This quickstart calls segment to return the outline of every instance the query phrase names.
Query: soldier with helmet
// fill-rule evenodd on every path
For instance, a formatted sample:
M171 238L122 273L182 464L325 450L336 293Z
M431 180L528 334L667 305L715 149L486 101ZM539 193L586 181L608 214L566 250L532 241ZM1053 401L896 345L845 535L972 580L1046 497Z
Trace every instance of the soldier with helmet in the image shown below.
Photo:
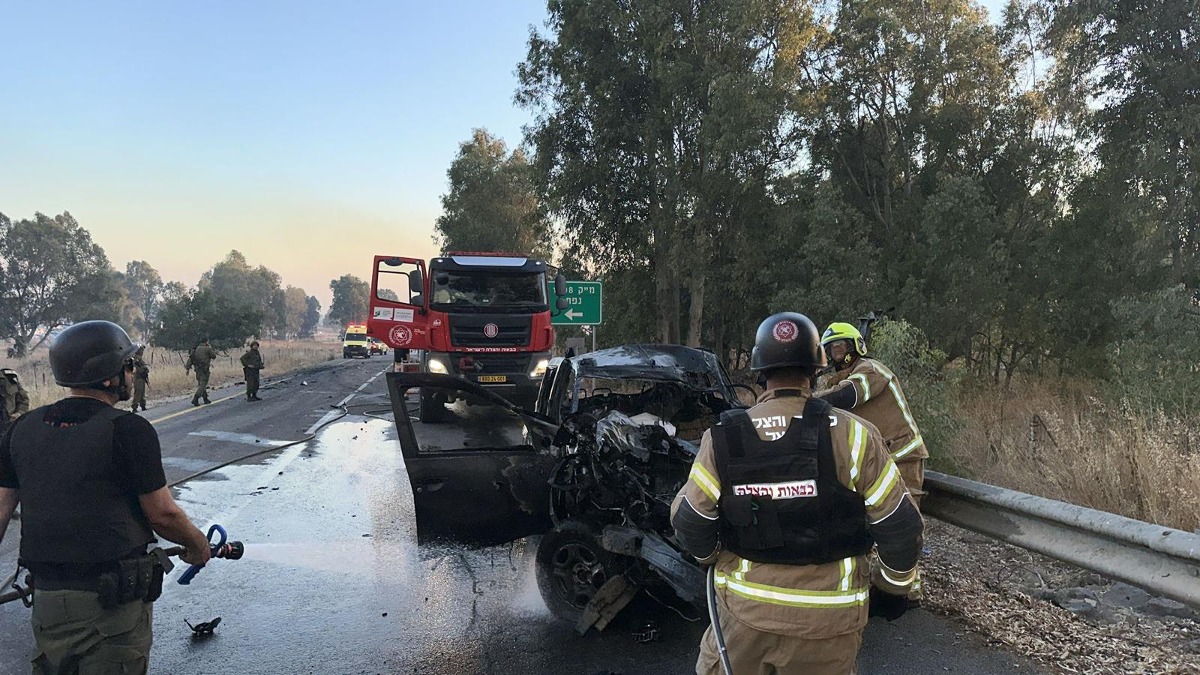
M185 372L194 369L197 382L197 387L190 403L194 406L199 406L202 399L205 405L211 403L208 394L208 386L210 375L211 362L217 358L216 351L210 346L208 338L204 338L189 354L185 367Z
M0 428L24 414L29 408L29 396L21 384L19 377L14 370L6 368L0 368Z
M131 411L137 412L139 408L143 411L147 409L146 404L145 392L148 384L149 369L144 356L145 346L139 346L133 357L134 375L134 387Z
M0 435L0 541L19 502L22 508L19 563L30 570L34 585L32 623L38 653L33 663L33 673L146 673L151 643L152 603L161 592L164 556L147 550L156 542L155 534L184 546L183 561L203 566L210 557L209 543L174 500L166 485L158 436L150 422L113 406L130 398L135 347L121 327L106 321L87 321L65 328L50 347L50 362L56 383L69 389L68 397L29 412Z
M924 465L928 453L899 380L894 373L879 361L868 356L865 342L861 333L851 323L831 323L822 336L821 344L836 370L826 381L827 387L814 393L814 397L822 399L837 408L853 411L877 427L893 460L897 465L908 489L919 508L923 494Z
M705 433L688 479L672 505L672 523L680 543L704 565L712 565L716 619L702 640L696 673L712 675L721 672L723 644L733 673L854 673L868 615L879 615L893 621L908 609L906 596L915 575L923 534L923 523L874 425L811 396L812 382L826 363L815 325L802 314L787 312L768 317L758 328L750 367L766 377L766 389L750 409L724 412L718 424ZM866 556L876 544L882 564L872 573Z

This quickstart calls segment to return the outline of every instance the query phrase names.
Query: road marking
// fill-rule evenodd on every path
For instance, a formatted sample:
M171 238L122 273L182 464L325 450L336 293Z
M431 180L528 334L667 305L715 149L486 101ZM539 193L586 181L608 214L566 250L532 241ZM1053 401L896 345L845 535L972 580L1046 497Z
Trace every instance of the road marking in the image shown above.
M205 431L191 432L187 435L209 437L224 441L240 443L251 445L258 445L266 447L285 445L293 441L272 440L263 438L249 434L209 430L203 430Z
M317 429L342 414L336 410L332 410L327 412L309 428L304 433L304 435L311 435L315 433Z
M152 425L189 413L194 412L202 408L220 403L244 395L239 393L230 395L216 400L209 404L204 404L200 406L195 406L149 421Z

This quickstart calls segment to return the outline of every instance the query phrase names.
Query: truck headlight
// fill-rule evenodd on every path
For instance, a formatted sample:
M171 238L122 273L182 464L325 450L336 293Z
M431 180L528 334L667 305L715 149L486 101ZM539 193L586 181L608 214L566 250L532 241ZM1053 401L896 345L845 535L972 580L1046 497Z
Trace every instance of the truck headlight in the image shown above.
M541 359L530 373L530 378L538 378L545 374L549 364L549 359Z
M428 372L435 374L448 374L447 366L439 360L433 359L428 360Z

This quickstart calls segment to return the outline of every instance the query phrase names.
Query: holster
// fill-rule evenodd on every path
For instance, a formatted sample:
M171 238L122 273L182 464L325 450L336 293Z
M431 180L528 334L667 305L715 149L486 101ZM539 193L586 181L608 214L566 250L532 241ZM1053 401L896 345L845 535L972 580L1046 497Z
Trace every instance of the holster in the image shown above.
M153 553L120 561L118 571L100 574L97 589L101 606L105 609L111 609L138 600L146 602L153 602L161 596L165 571L158 555Z

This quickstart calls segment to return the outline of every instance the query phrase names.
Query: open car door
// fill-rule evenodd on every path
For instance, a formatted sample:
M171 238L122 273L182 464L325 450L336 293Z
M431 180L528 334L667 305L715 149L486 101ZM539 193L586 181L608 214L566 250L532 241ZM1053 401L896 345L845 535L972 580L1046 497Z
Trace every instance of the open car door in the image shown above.
M419 541L446 540L489 546L548 531L552 526L549 515L550 490L548 481L557 460L545 443L536 448L523 440L525 430L534 441L552 438L558 427L530 414L486 388L451 375L391 372L386 375L403 455L413 492ZM438 415L427 422L419 421L417 411L422 397L440 407Z

